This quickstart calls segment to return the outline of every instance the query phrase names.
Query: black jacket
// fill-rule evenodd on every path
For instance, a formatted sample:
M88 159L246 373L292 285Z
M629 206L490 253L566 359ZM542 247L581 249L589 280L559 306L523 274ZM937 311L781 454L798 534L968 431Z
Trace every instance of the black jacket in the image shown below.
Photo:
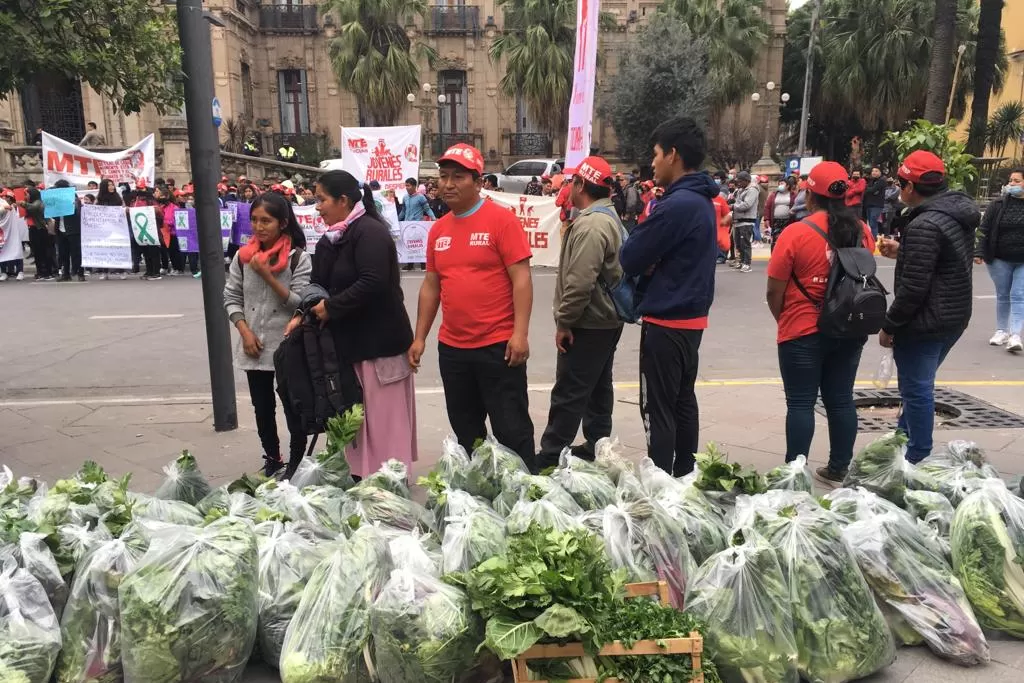
M65 235L79 235L81 232L81 201L76 198L75 203L75 211L73 214L56 219L58 230L63 226Z
M886 181L884 177L880 177L876 179L868 178L867 185L863 197L863 207L881 208L884 206L885 192L887 185Z
M980 223L980 212L974 200L960 192L946 192L911 210L907 216L908 222L903 231L895 271L894 297L883 328L887 332L901 338L934 339L965 330L972 314L972 272L975 231Z
M1024 224L1018 222L1021 212L1019 207L1024 207L1024 199L1012 199L1004 196L991 202L986 209L980 228L974 256L982 259L988 264L997 258L1017 262L1019 254L1024 254ZM999 246L1005 252L1000 254ZM1009 204L1010 211L1006 212Z
M331 295L327 302L329 325L335 338L338 354L352 362L396 356L405 353L412 343L413 333L405 307L396 247L387 225L379 219L364 215L347 228L335 245L326 235L318 242L313 256L312 283L323 286Z

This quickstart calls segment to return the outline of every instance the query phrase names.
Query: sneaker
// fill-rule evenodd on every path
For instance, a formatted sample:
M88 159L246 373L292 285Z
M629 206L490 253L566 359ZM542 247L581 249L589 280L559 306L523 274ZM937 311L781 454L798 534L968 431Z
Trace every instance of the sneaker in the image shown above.
M0 273L0 282L5 282L8 278L8 274L6 273Z
M735 263L728 264L730 268L737 270L738 270L742 267L742 263L738 262L733 262Z
M1014 335L1010 336L1006 346L1007 351L1014 353L1021 352L1024 348L1024 344L1020 335Z
M147 280L152 281L157 281L162 280L162 276L160 275L156 275L154 276L150 276L146 278Z
M98 278L99 280L103 281L107 279L107 274L103 273L101 273Z
M19 272L16 276L15 280L19 281L23 281L24 279L24 272Z
M79 274L77 277L78 281L81 282L85 282L86 280L86 278L84 274Z
M838 472L827 466L816 468L814 475L819 482L831 487L838 487L842 485L847 473L846 471Z
M263 474L267 477L272 477L279 471L283 469L285 465L280 455L273 457L264 455L264 461Z
M732 267L736 267L738 263L739 262L735 259L728 259L724 262L729 266Z
M122 280L126 280L128 275L127 272L122 271L119 276L119 279Z
M160 275L169 274L169 273L168 269L160 267Z
M997 330L993 336L989 339L989 345L996 346L1003 346L1009 341L1010 337L1009 333L1003 330Z
M199 272L193 273L192 276L195 279L200 279L202 274L201 275L201 271Z
M750 265L744 264L738 270L742 273L747 273L752 272L752 269Z

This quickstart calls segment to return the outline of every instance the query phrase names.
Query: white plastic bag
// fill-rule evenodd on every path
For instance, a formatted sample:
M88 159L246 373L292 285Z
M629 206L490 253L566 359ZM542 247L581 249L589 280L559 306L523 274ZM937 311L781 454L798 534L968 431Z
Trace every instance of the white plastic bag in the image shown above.
M893 376L895 364L893 358L893 354L891 349L884 349L881 357L880 362L873 379L873 383L876 389L884 389L888 387Z
M486 559L504 553L507 548L505 522L498 514L491 510L480 508L460 517L449 518L442 542L442 569L443 573L468 571Z
M165 479L154 495L158 498L168 500L178 500L195 506L212 490L199 468L195 458L189 451L183 450L180 456L163 468Z
M7 683L49 683L62 641L58 621L41 584L28 572L20 568L9 558L0 558L0 681Z
M806 455L798 455L793 461L776 467L768 471L764 476L769 490L782 490L803 491L809 493L813 493L813 486L811 473L807 463Z

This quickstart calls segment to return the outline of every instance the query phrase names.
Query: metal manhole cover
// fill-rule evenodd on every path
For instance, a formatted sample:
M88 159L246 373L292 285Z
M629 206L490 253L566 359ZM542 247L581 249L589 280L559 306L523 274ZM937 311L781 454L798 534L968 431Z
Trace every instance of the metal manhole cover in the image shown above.
M1024 417L1009 412L967 394L944 387L935 387L935 402L936 410L935 429L1024 429ZM857 408L860 432L887 432L896 429L901 403L898 389L860 389L854 391L854 401ZM826 415L824 406L820 399L815 410L822 415Z

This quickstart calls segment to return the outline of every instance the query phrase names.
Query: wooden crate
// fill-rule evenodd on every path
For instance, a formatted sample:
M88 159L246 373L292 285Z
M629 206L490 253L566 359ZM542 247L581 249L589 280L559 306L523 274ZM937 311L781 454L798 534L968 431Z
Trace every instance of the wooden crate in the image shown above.
M698 632L691 632L688 638L680 638L637 641L631 648L627 648L618 641L605 646L599 651L598 656L648 656L686 654L691 655L693 669L700 671L703 648L703 638ZM536 659L577 658L587 656L581 643L572 643L561 645L535 645L512 661L513 675L515 683L525 683L529 682L528 661ZM667 584L663 581L626 584L626 598L657 596L663 605L669 605L669 594ZM596 683L597 679L569 679L568 683ZM698 673L689 683L704 683L703 673ZM621 683L615 678L606 679L606 683ZM549 683L546 681L531 681L528 683Z

